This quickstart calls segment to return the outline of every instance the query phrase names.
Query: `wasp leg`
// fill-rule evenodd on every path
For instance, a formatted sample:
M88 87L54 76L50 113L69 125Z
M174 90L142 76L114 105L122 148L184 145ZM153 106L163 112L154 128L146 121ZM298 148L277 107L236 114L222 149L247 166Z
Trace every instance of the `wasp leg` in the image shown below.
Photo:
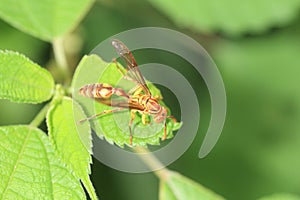
M130 89L128 93L126 94L129 95L133 94L134 95L139 94L143 91L143 87L142 89L141 85L138 85L134 87L135 88Z
M122 70L117 61L116 58L113 58L112 61L115 65L117 68L117 69L122 75L123 76L125 77L126 75ZM124 69L126 70L126 74L128 70Z
M117 109L108 110L104 110L104 111L99 113L86 118L79 121L79 123L84 123L82 122L88 121L99 116L104 115L111 113L122 111L124 108L115 108Z
M162 138L162 142L163 141L166 139L167 135L167 126L166 121L165 119L164 126L164 134Z
M132 128L131 128L133 121L135 118L135 111L133 110L131 110L131 117L128 127L129 125L130 137L130 145L132 145L132 141L133 137L132 132Z
M113 58L112 60L115 65L117 68L117 69L121 74L124 78L137 84L138 82L132 78L127 75L128 71L128 69L124 69L126 70L126 73L124 73L123 69L120 67L116 59L117 58Z
M145 125L149 124L152 122L148 119L148 115L144 113L142 115L142 123Z
M165 120L164 125L164 136L162 137L162 141L166 139L167 135L167 120ZM175 124L177 122L176 118L173 116L168 116L165 118L171 118Z

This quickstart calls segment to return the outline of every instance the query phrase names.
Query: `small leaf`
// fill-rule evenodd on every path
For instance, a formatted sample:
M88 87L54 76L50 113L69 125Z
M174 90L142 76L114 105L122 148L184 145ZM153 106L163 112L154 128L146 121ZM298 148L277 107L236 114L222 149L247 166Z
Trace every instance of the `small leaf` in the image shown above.
M83 17L86 12L93 2L93 0L77 0L76 2L68 0L48 0L44 1L34 0L24 0L20 1L16 0L13 1L9 0L0 0L0 17L7 22L19 29L43 40L50 41L54 38L62 35L76 26Z
M229 35L239 35L245 33L260 33L276 26L276 27L285 25L289 23L298 16L300 5L300 0L274 1L266 0L254 1L225 0L221 1L191 0L182 1L164 0L149 0L149 2L162 11L180 26L186 27L208 33L221 31Z
M92 153L91 146L91 133L89 124L87 123L80 125L79 126L77 122L81 119L86 117L83 112L80 106L76 102L71 99L67 97L63 97L60 101L56 101L57 103L53 107L49 109L47 116L47 127L48 125L50 139L53 145L61 157L63 162L68 166L71 171L73 171L76 177L81 179L90 195L92 199L97 199L94 189L88 175L91 173L90 167L90 163L92 162L90 154Z
M0 98L9 100L14 102L31 103L38 103L46 101L50 99L53 93L54 87L54 81L50 73L46 70L34 63L24 56L18 53L10 51L0 51Z
M72 86L74 89L73 97L85 108L88 116L94 115L95 113L99 113L105 110L111 110L113 108L95 101L87 97L82 96L78 94L79 88L87 84L94 83L108 83L115 87L120 87L127 91L135 86L134 84L123 79L115 64L107 63L102 60L96 55L89 56L85 56L82 60L77 68L73 79ZM108 142L116 144L123 148L124 144L130 145L130 135L128 126L130 119L130 115L128 109L124 110L124 111L112 114L108 114L92 120L91 119L92 127L100 138L105 137ZM164 134L163 122L159 124L152 121L151 124L145 125L141 124L141 116L137 113L132 127L133 137L132 146L145 146L148 144L159 144L159 140ZM177 130L181 123L174 123L172 119L167 119L167 138L172 138L173 127ZM152 84L148 82L148 86L153 95L161 96L160 91ZM163 106L165 103L161 102Z
M161 182L159 194L159 199L162 200L201 200L224 200L224 198L216 194L212 191L193 181L179 174L179 173L168 171L168 175L166 176L166 180L161 180Z
M1 162L0 169L0 199L58 199L85 199L85 194L79 182L64 166L55 155L54 151L46 135L39 129L28 126L6 126L4 127L0 127L0 158Z
M300 197L295 195L289 194L273 194L275 195L271 195L266 197L259 198L259 200L300 200Z

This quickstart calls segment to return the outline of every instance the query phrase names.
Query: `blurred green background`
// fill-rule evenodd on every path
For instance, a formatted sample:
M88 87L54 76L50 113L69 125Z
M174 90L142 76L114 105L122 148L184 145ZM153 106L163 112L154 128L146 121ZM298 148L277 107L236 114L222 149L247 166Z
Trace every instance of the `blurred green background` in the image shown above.
M300 195L300 133L300 4L299 0L275 1L268 0L246 1L229 0L219 1L189 0L185 1L157 0L142 1L102 0L96 2L75 32L82 45L82 50L78 59L83 55L88 53L100 42L110 36L129 29L147 26L156 26L170 28L184 33L201 43L215 61L223 77L227 94L228 105L227 116L223 132L219 141L211 153L205 158L200 160L197 155L210 119L210 100L205 84L198 81L198 77L190 76L190 80L196 88L201 106L201 116L200 129L197 137L193 144L183 156L169 167L196 181L228 199L239 200L248 200L275 193L290 193ZM152 173L142 174L130 174L117 171L105 166L95 160L92 166L92 180L99 196L103 199L128 199L132 200L145 199L158 199L158 180ZM22 53L43 66L47 66L52 53L50 45L23 33L0 21L0 49L8 49L17 51ZM24 124L30 122L41 106L16 104L1 99L0 108L0 125L16 124L20 123ZM188 74L192 72L191 68L185 67L186 63L170 54L148 50L135 52L138 63L157 62L167 64ZM177 103L166 95L166 102L171 108Z

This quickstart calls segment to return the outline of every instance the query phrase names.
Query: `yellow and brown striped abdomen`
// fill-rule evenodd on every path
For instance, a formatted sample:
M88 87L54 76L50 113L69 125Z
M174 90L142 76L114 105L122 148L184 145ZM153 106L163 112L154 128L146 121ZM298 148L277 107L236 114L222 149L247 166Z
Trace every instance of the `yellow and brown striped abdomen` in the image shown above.
M92 98L104 98L104 99L108 98L114 93L114 89L111 85L104 83L98 83L94 84L89 84L84 86L80 88L79 93L84 96Z

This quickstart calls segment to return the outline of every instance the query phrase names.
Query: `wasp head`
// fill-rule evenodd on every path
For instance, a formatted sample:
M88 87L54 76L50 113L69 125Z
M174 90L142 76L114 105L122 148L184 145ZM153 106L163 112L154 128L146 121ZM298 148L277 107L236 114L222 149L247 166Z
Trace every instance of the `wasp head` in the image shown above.
M164 121L167 117L167 110L166 108L161 106L161 108L159 112L155 115L154 114L154 118L153 118L156 123L160 123Z

